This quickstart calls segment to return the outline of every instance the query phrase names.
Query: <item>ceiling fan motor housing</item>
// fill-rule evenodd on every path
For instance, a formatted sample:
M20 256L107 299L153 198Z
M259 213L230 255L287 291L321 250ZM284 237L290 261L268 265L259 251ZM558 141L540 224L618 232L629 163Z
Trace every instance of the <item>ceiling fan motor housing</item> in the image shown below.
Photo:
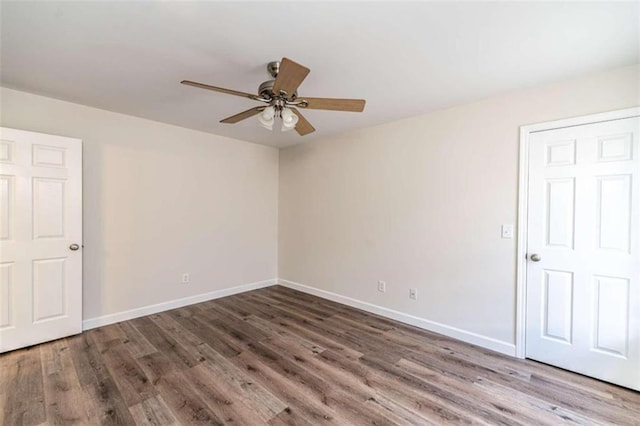
M275 80L269 80L264 82L259 86L258 91L259 95L265 98L270 99L282 98L291 101L295 100L297 97L297 91L293 93L293 95L286 94L284 97L282 94L275 94L273 91L273 87L275 83Z
M258 90L258 94L266 98L272 98L274 97L273 90L272 90L275 83L275 80L269 80L264 82L259 86Z

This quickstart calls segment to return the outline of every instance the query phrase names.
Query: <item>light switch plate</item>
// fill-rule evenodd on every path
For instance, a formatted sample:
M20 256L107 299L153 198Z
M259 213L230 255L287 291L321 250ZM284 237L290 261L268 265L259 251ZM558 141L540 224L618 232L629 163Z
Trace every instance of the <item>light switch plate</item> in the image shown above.
M503 239L513 239L514 237L514 226L511 224L503 224L501 228L501 235Z

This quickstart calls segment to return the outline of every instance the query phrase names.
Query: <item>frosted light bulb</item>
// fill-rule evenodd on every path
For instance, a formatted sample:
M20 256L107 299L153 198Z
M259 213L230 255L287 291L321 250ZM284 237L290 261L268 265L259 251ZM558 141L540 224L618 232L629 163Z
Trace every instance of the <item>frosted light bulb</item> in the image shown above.
M282 121L283 121L281 131L288 131L294 129L298 121L298 117L292 110L288 108L284 108L281 113Z
M267 106L258 117L258 121L263 127L269 130L272 130L275 119L275 108L272 106Z
M270 107L266 107L261 114L261 116L264 120L268 121L275 117L275 110L273 106L268 106Z

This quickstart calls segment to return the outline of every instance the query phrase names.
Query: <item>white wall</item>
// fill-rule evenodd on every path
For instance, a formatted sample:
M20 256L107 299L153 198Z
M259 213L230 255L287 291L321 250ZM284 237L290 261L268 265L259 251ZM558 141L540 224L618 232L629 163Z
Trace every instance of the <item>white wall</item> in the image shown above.
M1 89L1 126L79 138L83 140L84 268L84 318L88 319L136 308L277 277L277 229L278 153L276 149L7 89ZM190 272L190 284L181 284L182 272Z
M515 340L515 306L516 240L500 239L500 224L515 224L517 218L518 126L640 105L640 67L628 67L540 88L514 92L482 101L280 150L279 276L284 279L391 309L503 342L511 348ZM387 281L387 293L376 292L377 280ZM417 287L419 299L414 301L408 299L409 287Z

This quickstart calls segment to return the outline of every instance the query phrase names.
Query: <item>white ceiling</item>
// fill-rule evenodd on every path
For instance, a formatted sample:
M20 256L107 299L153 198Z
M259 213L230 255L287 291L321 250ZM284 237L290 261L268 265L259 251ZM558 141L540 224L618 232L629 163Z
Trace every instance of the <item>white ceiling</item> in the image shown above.
M529 87L602 70L640 62L639 2L593 2L589 3L457 2L349 2L54 2L2 2L1 7L1 82L3 86L239 139L280 147L304 142L361 127L370 126L490 96L513 89ZM301 139L295 132L264 131L253 117L235 125L219 124L219 120L258 104L250 100L180 85L179 80L188 79L253 93L261 82L268 79L265 63L286 56L312 69L299 91L300 96L352 98L367 99L365 113L303 111L318 131Z

